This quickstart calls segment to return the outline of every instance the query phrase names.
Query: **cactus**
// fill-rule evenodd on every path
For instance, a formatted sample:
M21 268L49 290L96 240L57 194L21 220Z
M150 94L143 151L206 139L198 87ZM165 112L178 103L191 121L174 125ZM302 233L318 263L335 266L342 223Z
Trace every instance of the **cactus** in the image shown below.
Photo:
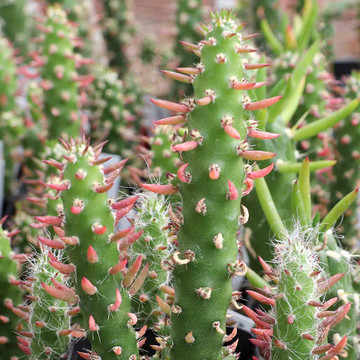
M18 266L13 252L11 248L11 239L17 232L17 230L9 231L3 229L3 224L7 218L0 219L0 284L1 288L0 305L0 360L8 360L13 356L20 355L19 350L16 345L16 337L13 331L16 329L17 319L9 307L9 304L17 304L21 302L21 291L10 283L18 277Z
M106 42L110 60L109 65L117 70L121 79L126 74L129 66L129 60L126 48L130 42L135 32L135 28L133 24L132 13L130 7L130 2L127 0L111 0L104 2L104 18L102 22L104 37Z
M47 136L47 125L43 111L43 89L35 82L33 81L29 83L27 91L27 98L28 102L26 112L24 119L25 125L25 131L23 144L24 150L24 164L26 168L22 170L29 174L36 169L36 164L33 158L40 158L42 152L44 147Z
M352 115L343 120L336 129L334 138L336 150L335 154L338 162L333 169L334 180L330 185L330 204L333 205L348 192L354 185L359 186L360 168L360 152L358 146L360 139L360 107L359 105ZM360 237L359 222L359 201L352 205L345 215L341 227L341 233L345 235L345 239L348 247L353 247ZM360 72L354 71L351 76L346 79L346 85L344 91L345 102L348 102L359 97L360 91Z
M308 66L312 63L314 57L318 50L318 43L314 43L306 52L293 70L291 75L284 85L281 79L278 84L274 85L272 92L276 89L282 89L284 96L276 105L258 115L261 129L266 131L278 133L282 135L270 142L265 142L261 140L256 140L256 144L269 151L277 154L276 170L267 177L268 189L284 221L291 221L291 211L290 192L285 193L282 189L290 187L301 167L299 160L306 155L296 150L300 142L305 142L333 127L343 119L350 115L358 106L357 99L347 104L338 110L299 128L297 124L289 129L289 123L291 119L296 118L295 113L299 105L305 85L305 77ZM259 210L259 203L254 194L245 199L244 204L254 216L250 217L248 225L252 233L250 240L254 252L260 255L266 260L271 260L270 247L264 247L262 242L256 240L269 236L269 225L264 221L257 221L263 217ZM335 165L335 160L312 160L310 167L312 171L325 169ZM251 256L251 267L255 270L260 269L256 256ZM255 90L258 97L270 90L266 86ZM255 186L258 198L265 196L264 189ZM264 81L264 74L260 74L256 81ZM271 163L267 162L265 166Z
M319 277L324 274L316 254L311 248L308 232L304 232L300 229L296 229L292 232L285 234L283 238L275 243L275 251L274 268L262 261L263 269L277 285L263 294L252 291L247 291L251 296L263 303L272 307L272 313L269 314L259 310L256 313L244 306L244 310L254 321L258 328L253 332L257 334L258 339L250 341L259 346L262 356L266 359L276 360L289 359L303 359L314 360L319 359L319 354L324 354L323 359L334 357L342 351L346 344L347 336L344 336L335 346L325 343L329 329L337 324L347 313L349 309L343 306L332 312L326 310L335 303L337 298L324 302L322 295L328 291L344 274L337 274L331 277Z
M179 38L181 36L183 41L187 43L196 43L201 40L201 35L193 31L194 27L198 25L202 21L203 15L203 11L202 6L203 0L177 0L176 19L177 33ZM193 65L198 62L198 58L191 50L186 48L180 42L176 42L174 50L174 53L177 58L178 67ZM171 95L175 99L181 96L187 95L191 93L191 85L184 83L173 83Z
M329 290L325 300L330 300L331 298L338 297L344 307L351 307L346 317L338 324L337 324L329 334L329 338L335 341L344 335L348 335L348 346L345 352L341 353L339 356L340 359L357 360L360 353L359 343L360 341L357 330L357 326L359 319L359 296L355 291L353 285L353 278L351 268L356 268L355 262L350 253L342 248L337 242L331 231L327 231L326 235L325 248L319 252L320 260L324 267L327 275L333 276L338 272L346 274Z
M174 305L177 310L171 317L171 336L173 343L170 356L179 359L221 359L224 334L226 311L232 298L231 277L234 274L240 275L245 273L245 264L237 258L238 247L236 239L238 227L246 221L240 210L240 200L243 194L250 192L253 177L262 176L272 168L252 174L251 168L246 173L243 161L255 157L259 160L271 158L276 154L249 149L249 137L256 136L276 137L278 135L260 133L255 129L248 131L249 111L262 109L276 103L280 97L252 102L247 91L265 84L242 81L248 70L262 68L262 64L251 64L243 59L242 53L246 52L246 37L237 32L241 29L235 22L232 12L224 11L214 16L213 24L197 29L207 38L198 45L190 45L200 56L200 65L196 68L183 68L177 70L197 75L193 77L168 71L168 75L177 79L193 82L195 93L195 99L188 99L180 104L155 99L151 100L159 106L182 114L175 117L179 122L185 122L189 129L182 137L184 142L172 144L172 149L181 154L184 165L178 169L178 176L171 185L142 184L146 189L165 194L181 193L183 217L177 219L180 228L177 236L179 247L172 255L171 260L174 267L175 289L175 298ZM173 117L162 120L162 124L173 122ZM223 350L226 355L235 349L231 348Z
M337 295L342 295L346 302L340 309L349 312L350 308L350 297L354 305L351 311L352 316L355 311L355 296L353 297L354 292L351 284L353 280L350 275L351 260L349 255L337 245L333 238L333 228L336 222L355 200L358 194L358 189L351 192L335 205L321 221L318 214L312 218L311 189L310 186L310 163L309 159L305 159L301 166L299 180L294 181L292 192L292 211L290 211L291 222L288 220L285 225L277 210L277 207L268 191L265 179L254 180L259 195L261 189L260 202L270 226L277 239L280 239L282 243L291 242L287 239L299 238L306 248L311 252L316 248L321 265L321 273L331 279L337 277L338 270L344 270L343 275L337 280L337 284L328 294L326 300L332 301L329 299ZM340 333L341 337L351 335L349 350L350 359L357 359L353 345L356 339L355 335L356 331L356 318L353 316L350 321L344 321L344 324L339 325L335 320L331 327L336 326L334 330ZM329 312L330 316L334 315L334 318L340 317L340 313ZM333 254L339 254L335 257L340 260L336 263ZM263 268L264 262L260 257L260 262ZM274 274L271 269L270 278L272 279ZM282 276L283 271L275 271ZM343 290L336 294L337 289ZM293 259L291 266L296 262ZM294 272L288 267L291 274ZM328 336L326 332L324 339ZM329 239L328 246L326 239ZM329 307L335 304L333 302ZM349 296L345 297L347 293Z
M94 81L90 86L89 91L90 105L92 113L92 119L91 124L93 128L91 134L91 138L100 142L107 138L109 141L105 146L104 150L108 152L118 154L124 156L135 138L134 131L131 124L132 116L125 108L124 103L124 91L122 81L118 79L116 72L99 66L95 68L93 72L94 76Z
M66 163L52 163L56 168L63 168L61 176L62 182L53 187L59 191L63 205L64 218L51 216L37 217L40 222L53 225L60 235L60 240L50 240L49 245L64 247L70 262L76 266L76 272L72 273L74 279L76 295L72 295L70 300L75 303L77 296L80 300L79 306L85 322L85 327L92 345L92 354L98 354L101 358L112 359L138 359L138 351L135 333L132 327L137 322L136 315L130 312L130 299L139 290L146 275L146 266L135 280L137 272L141 266L142 256L138 257L124 276L121 271L125 269L127 252L131 243L141 236L141 232L135 233L133 227L115 232L114 218L111 209L117 209L115 224L130 210L123 202L116 203L107 197L106 191L111 188L113 180L120 172L126 160L103 169L98 165L105 161L99 159L102 144L92 149L87 142L78 140L69 142L61 141L66 151ZM48 288L49 292L56 296L68 296L68 290L57 292L55 288ZM121 239L119 254L115 243ZM64 223L64 230L58 228Z
M144 254L145 259L149 264L149 276L145 281L144 285L140 293L132 298L132 310L137 314L139 321L139 327L146 325L151 327L158 319L158 311L157 296L163 298L164 290L169 296L173 295L173 291L169 286L169 281L167 272L162 267L162 261L168 257L170 252L170 247L168 243L168 237L170 237L170 231L166 230L169 222L168 212L169 205L166 203L165 196L146 192L144 193L139 193L136 208L137 212L135 216L135 231L143 231L142 236L133 245L131 251L131 258L135 261L139 254Z
M41 66L42 86L44 90L44 110L46 118L48 122L49 138L55 138L59 136L78 136L80 133L80 116L78 108L79 86L78 82L84 80L77 75L76 68L81 62L80 56L74 53L74 48L73 43L75 34L73 29L67 19L66 14L60 5L55 5L47 9L47 18L45 23L41 29L43 33L42 49L40 53L41 57L35 53L34 58L35 65Z
M2 50L0 56L0 114L3 112L13 110L15 106L15 94L17 89L16 76L16 67L14 59L14 51L10 43L6 38L0 37L0 46Z
M20 332L18 339L20 349L32 359L41 360L59 359L67 350L69 343L70 325L69 306L65 301L57 299L47 293L47 288L54 285L59 286L60 282L67 282L65 278L72 266L71 264L60 267L58 265L62 257L61 251L52 252L44 250L27 264L27 273L30 291L26 298L30 301L30 306L26 303L13 310L19 316L27 321L28 325L26 331Z
M20 49L24 54L27 46L28 36L28 26L27 22L28 18L25 10L26 0L17 0L15 1L6 1L1 3L0 20L0 32L4 34L14 45L16 47Z
M6 197L10 198L13 195L18 191L18 186L17 179L20 168L21 156L19 147L22 141L25 130L22 118L13 111L0 113L0 139L3 141L4 145L5 173L5 191Z

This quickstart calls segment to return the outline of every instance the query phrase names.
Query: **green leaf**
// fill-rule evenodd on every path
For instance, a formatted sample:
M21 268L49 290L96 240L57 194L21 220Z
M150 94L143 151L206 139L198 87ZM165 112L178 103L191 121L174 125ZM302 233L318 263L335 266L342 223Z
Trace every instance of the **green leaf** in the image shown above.
M348 209L353 202L357 199L358 195L358 190L360 189L355 189L355 190L351 192L348 194L337 203L323 220L319 228L319 232L325 232L331 228L342 214Z
M302 227L305 227L309 225L305 208L300 188L299 181L295 180L292 187L292 208L295 218L299 220Z
M356 109L359 104L359 100L355 99L345 106L339 110L328 116L322 119L317 120L299 129L294 132L292 137L295 141L299 141L307 139L312 137L330 128L343 119L347 117Z
M268 223L271 229L275 236L279 239L286 234L286 229L276 207L271 195L270 191L264 178L254 180L255 188L259 201L264 213ZM254 170L260 170L256 165Z
M301 195L305 213L308 223L310 223L311 219L311 198L310 177L310 162L308 158L306 158L303 162L300 170L299 177L299 187Z
M262 32L273 51L276 55L281 55L284 51L284 49L281 43L277 38L271 29L269 24L266 19L263 19L260 24L261 26Z
M299 173L302 165L300 162L278 162L277 165L277 170L282 173ZM336 162L335 160L321 160L319 161L313 161L309 163L310 169L310 171L314 171L333 166L337 163Z
M304 18L302 30L299 36L298 41L298 50L301 51L305 50L308 45L310 39L315 29L315 26L317 22L318 12L318 6L316 1L312 1L311 8L304 11Z

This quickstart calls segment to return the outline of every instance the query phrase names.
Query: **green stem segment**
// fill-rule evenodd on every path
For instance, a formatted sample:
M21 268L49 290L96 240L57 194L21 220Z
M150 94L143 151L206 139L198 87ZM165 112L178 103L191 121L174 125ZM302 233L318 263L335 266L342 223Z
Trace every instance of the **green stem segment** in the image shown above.
M133 282L141 264L141 257L130 267L125 278L121 270L125 270L126 262L125 257L130 244L126 237L119 246L122 251L121 258L117 249L117 241L123 237L119 233L115 234L113 214L110 207L116 207L112 200L109 200L106 192L111 186L111 181L103 175L108 174L111 178L118 174L125 162L102 169L96 164L102 148L91 148L88 144L78 141L70 144L65 142L64 146L67 151L67 161L64 167L62 184L68 188L60 193L64 208L64 222L65 236L62 240L68 243L65 249L72 264L76 265L76 271L74 275L76 293L80 300L80 307L92 346L92 350L102 358L108 360L138 360L138 352L137 343L132 325L136 324L136 318L130 311L130 294L134 288L127 289ZM122 208L117 213L117 218L121 217ZM134 235L131 229L129 235ZM136 278L135 282L140 283Z
M196 69L190 70L198 74L193 78L194 99L187 99L184 104L176 104L153 99L158 105L181 112L189 113L186 120L188 128L182 143L178 143L180 137L176 138L172 147L174 151L182 152L183 165L178 172L179 187L182 200L182 211L183 221L179 218L180 228L178 234L178 250L172 255L175 283L175 301L171 318L172 324L171 335L173 343L171 358L175 360L219 360L228 355L229 350L222 351L226 323L226 312L232 297L231 275L243 275L246 271L245 263L237 259L238 246L236 236L239 226L245 222L240 210L242 192L251 189L252 179L247 177L242 157L248 158L255 154L261 158L264 153L250 150L248 146L248 128L256 132L256 123L248 122L250 115L249 110L259 110L276 102L278 98L252 103L247 90L243 90L243 85L249 89L253 87L245 82L247 69L251 69L243 50L246 45L238 31L243 27L236 26L232 12L224 11L214 16L214 22L209 26L201 26L198 30L205 35L206 39L195 51L200 57L200 63ZM160 185L147 185L155 190L163 189ZM165 189L174 194L174 189L165 184Z

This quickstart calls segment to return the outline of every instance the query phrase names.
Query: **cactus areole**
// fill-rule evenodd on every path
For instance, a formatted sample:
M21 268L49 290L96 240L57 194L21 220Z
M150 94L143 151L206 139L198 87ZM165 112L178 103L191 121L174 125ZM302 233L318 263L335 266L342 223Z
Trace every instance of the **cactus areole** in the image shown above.
M182 105L160 100L153 100L158 106L186 114L186 125L188 130L181 143L174 142L172 149L180 153L184 165L178 170L179 189L183 202L182 210L183 220L178 233L178 252L173 254L175 285L175 304L177 311L171 314L172 327L171 334L173 344L170 359L179 360L219 360L228 355L232 350L223 347L226 324L226 311L232 299L231 275L243 275L246 271L245 264L237 259L238 247L236 236L239 226L244 223L243 209L240 203L242 195L247 194L252 187L252 180L246 176L251 172L251 167L245 167L243 159L260 160L274 156L274 154L249 149L248 121L252 118L248 108L256 110L269 106L278 100L271 99L258 102L251 102L249 90L237 90L236 84L246 82L247 62L242 56L247 46L239 32L242 27L235 24L233 13L224 10L219 14L213 15L213 24L209 26L201 25L197 30L207 37L197 45L189 44L200 57L200 62L195 69L183 68L177 70L190 74L194 90L194 99L187 99ZM147 185L148 190L152 187L155 192L172 191L166 184L160 190L159 185ZM258 69L261 63L251 68ZM246 89L252 89L254 85Z

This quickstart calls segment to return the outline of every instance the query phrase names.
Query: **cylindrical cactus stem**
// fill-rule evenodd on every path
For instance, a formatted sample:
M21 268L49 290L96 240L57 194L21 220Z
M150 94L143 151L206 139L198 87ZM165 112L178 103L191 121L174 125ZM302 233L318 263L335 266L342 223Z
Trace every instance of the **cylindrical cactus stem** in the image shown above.
M259 346L263 358L274 360L286 360L294 358L312 360L318 360L320 353L326 360L339 354L346 344L347 336L343 337L338 345L333 346L326 343L328 333L330 328L336 325L348 312L350 308L342 306L333 311L327 311L330 306L335 304L337 297L325 302L323 296L344 274L337 274L329 278L324 273L318 258L317 253L310 248L311 241L306 233L296 228L294 231L275 243L275 258L273 268L260 258L260 260L266 273L275 283L274 287L261 292L248 291L249 295L261 302L272 307L271 314L258 310L255 312L244 306L245 313L254 320L258 328L253 332L257 334L258 339L250 341Z
M104 16L102 23L103 31L110 59L110 66L116 69L122 78L126 74L130 61L126 49L130 42L136 30L133 24L133 15L130 6L131 2L128 0L111 0L104 2Z
M21 301L21 291L15 286L11 284L18 276L18 268L16 259L11 247L11 238L18 232L14 230L10 232L3 229L3 224L6 218L6 217L0 220L0 285L1 289L0 296L0 347L1 359L9 359L13 356L21 355L16 345L17 341L14 331L18 320L15 314L11 310L10 305L18 305Z
M6 38L0 37L0 47L2 50L0 54L0 113L14 109L15 105L16 80L16 68L14 58L14 50L10 43Z
M330 300L331 298L338 297L340 302L343 307L350 307L348 315L329 332L329 341L336 341L346 335L348 335L348 345L343 353L338 355L339 359L356 360L359 358L359 337L357 331L357 326L359 319L359 296L354 289L351 269L356 268L355 259L352 259L351 254L340 246L331 229L325 235L324 245L319 252L319 258L324 267L325 273L330 277L335 275L339 272L345 274L329 291L326 295L326 300Z
M246 171L243 160L252 159L260 160L272 158L276 154L249 149L247 122L251 116L249 110L260 109L271 105L280 98L275 98L252 102L248 94L248 90L239 90L249 66L244 60L240 50L247 46L243 41L232 12L223 11L213 16L215 21L209 26L203 26L200 30L207 38L196 47L200 60L198 67L190 70L197 74L192 80L195 93L194 99L189 98L182 104L161 100L153 100L158 106L185 114L188 130L183 136L183 143L173 143L172 149L181 154L184 165L177 172L178 178L170 185L144 185L148 189L165 194L175 194L179 188L182 199L182 219L178 218L178 250L171 255L174 268L176 313L172 313L171 319L172 323L171 335L174 344L171 351L171 359L218 360L223 358L222 349L225 330L226 311L232 298L231 275L243 275L246 271L245 263L237 259L238 247L236 236L240 225L246 221L241 211L240 201L243 194L249 193L252 187L251 168Z
M139 277L135 277L141 265L141 256L131 265L125 275L127 251L135 235L132 228L127 232L116 232L115 225L126 213L120 205L108 198L107 192L112 186L114 179L120 172L126 161L122 161L105 168L101 165L104 161L99 159L103 144L93 148L86 142L78 139L69 142L63 141L63 145L66 150L65 161L61 175L62 179L60 186L63 204L64 218L58 217L43 217L37 220L59 227L63 224L64 232L57 242L49 245L64 246L70 262L77 267L73 273L76 293L80 300L79 306L84 319L85 327L92 345L92 354L98 354L102 359L113 360L138 359L138 353L137 342L133 328L137 320L135 314L131 313L130 307L131 295L134 295L134 287L140 287L145 272L140 272ZM112 209L117 209L114 220ZM117 248L118 240L120 253Z
M104 149L105 151L123 156L127 149L129 149L131 144L135 139L135 133L132 124L133 116L125 109L124 100L124 90L122 81L118 79L118 74L114 71L101 66L98 66L93 69L94 80L89 89L89 106L92 112L91 119L91 138L97 141L109 140Z
M131 249L131 257L134 261L139 254L144 254L144 261L149 262L149 275L146 279L143 288L137 295L132 298L132 307L134 312L138 314L139 323L138 328L145 325L152 326L158 319L159 313L158 308L157 297L160 296L163 300L165 296L173 298L174 294L174 290L170 287L169 277L167 271L162 268L162 261L169 257L170 249L168 239L171 235L168 227L170 220L168 213L169 208L164 195L155 194L148 192L138 193L138 198L136 206L137 212L135 216L135 232L143 231L142 235L133 245Z
M196 55L188 48L187 44L195 44L200 41L202 35L197 32L194 32L194 27L199 25L202 20L203 14L203 8L202 6L203 0L177 0L176 19L176 23L178 36L182 37L183 42L176 42L174 50L178 63L178 68L195 64L198 60ZM177 98L180 95L188 94L191 90L191 85L181 82L179 83L174 83L172 89L173 97Z
M66 285L62 285L62 283L67 283L66 277L74 269L73 265L69 264L59 267L62 256L62 251L54 250L52 254L49 250L43 250L38 256L30 261L27 273L30 291L26 297L30 301L30 305L26 303L13 310L21 317L25 315L28 325L18 336L19 346L25 353L29 355L30 360L56 360L66 353L69 343L69 336L71 332L70 326L69 305L63 300L58 299L49 294L47 290L55 286L59 287L61 285L69 294L73 293L75 299L75 292Z
M34 59L35 65L41 66L42 86L44 89L44 109L46 117L49 123L49 137L51 138L75 136L79 136L80 132L80 115L78 110L79 94L79 82L83 84L87 80L77 74L76 68L81 62L80 56L74 53L74 30L68 22L65 11L58 4L48 8L46 21L41 28L43 35L42 49L40 54L34 54Z

